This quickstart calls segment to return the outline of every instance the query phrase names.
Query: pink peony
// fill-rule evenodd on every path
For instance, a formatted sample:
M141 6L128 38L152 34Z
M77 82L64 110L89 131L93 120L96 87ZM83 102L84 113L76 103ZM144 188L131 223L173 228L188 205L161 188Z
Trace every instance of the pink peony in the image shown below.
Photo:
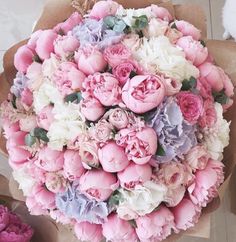
M102 170L97 170L93 169L93 170L88 171L83 175L81 177L79 181L79 190L87 196L88 198L97 200L98 201L103 201L107 200L114 191L118 188L119 184L115 175L106 172Z
M25 117L20 119L19 124L20 122L20 129L25 132L30 132L38 126L37 124L36 115L32 114L33 115L25 116Z
M156 16L156 18L162 19L162 20L170 22L172 19L173 21L173 18L167 9L163 7L159 7L158 5L153 4L149 7L147 8L151 8L151 12Z
M193 204L191 200L188 198L184 198L177 206L171 209L172 213L174 214L175 228L177 231L182 230L186 230L191 227L192 227L197 223L199 218L201 214L201 211L199 207Z
M156 107L163 101L165 94L165 87L163 83L164 79L160 76L148 75L139 75L127 81L125 85L122 90L122 99L128 108L132 111L139 114L144 113L151 110Z
M183 34L181 32L174 28L169 27L166 32L165 35L169 40L172 44L176 44L177 41L182 37L183 37Z
M204 207L214 198L218 196L218 189L223 182L224 180L223 163L219 161L215 161L211 159L209 159L207 166L202 170L198 170L195 174L195 179L193 183L188 187L188 190L190 197L194 204Z
M79 156L79 151L70 150L66 150L64 154L64 163L63 170L65 178L70 179L68 180L73 181L77 179L83 174L85 170L83 167L80 155Z
M64 153L60 151L56 151L51 149L48 147L44 147L39 151L38 156L38 158L35 164L42 169L49 172L54 172L58 171L62 169L64 164Z
M138 165L134 163L130 163L125 169L117 174L121 186L127 189L131 189L135 187L136 185L145 183L147 181L151 180L152 173L152 169L150 165L148 164L142 165Z
M138 237L137 236L134 228L129 222L119 218L117 214L111 214L108 218L108 219L102 226L102 232L105 238L110 241L115 242L127 241L134 242L138 241Z
M35 51L36 47L36 44L39 37L43 31L44 30L37 30L37 31L31 34L30 38L27 43L27 45L30 49Z
M104 50L104 55L105 59L111 67L115 67L124 62L130 61L131 59L132 54L131 52L125 45L121 44L115 44L117 45L112 45L108 47Z
M199 29L198 29L190 23L183 20L179 20L181 21L175 21L175 25L176 25L178 30L185 36L192 36L194 40L199 40L201 37L201 33Z
M4 137L5 135L6 139L10 139L8 138L11 137L15 132L20 131L20 129L19 122L16 122L12 123L5 119L0 121L2 122L1 124L4 131Z
M54 28L54 30L58 33L63 32L61 33L66 34L71 30L77 25L79 25L82 21L82 17L78 12L74 12L67 20L61 23L57 24Z
M181 111L185 120L189 122L191 125L196 124L200 116L202 115L203 111L203 101L201 97L197 95L187 91L184 91L177 94L178 105L179 104Z
M83 72L79 71L77 68L76 64L75 64L71 62L64 62L60 64L58 68L55 72L53 76L53 80L57 87L60 92L65 96L82 89L82 84L86 77Z
M97 73L95 74L90 76L84 81L83 86L85 90L83 94L83 96L85 99L90 96L94 96L96 98L100 101L102 105L107 106L113 106L119 104L121 101L121 90L119 86L119 82L112 74L108 73Z
M207 59L208 55L208 51L207 47L205 47L198 41L194 40L192 36L184 36L177 41L176 45L182 48L185 53L186 57L186 59L190 61L196 66L198 66L202 64Z
M5 229L8 225L9 223L9 212L7 208L8 207L5 207L1 205L0 206L0 232Z
M114 142L109 142L109 143L100 149L99 148L98 154L100 162L104 170L104 171L113 173L114 172L118 172L123 170L129 165L129 161L127 157L123 148L119 146Z
M80 223L76 223L74 229L76 235L79 240L82 241L100 242L101 242L103 238L102 231L102 225L92 224L88 222L82 222Z
M119 4L117 2L110 0L106 1L100 1L95 4L89 14L90 18L94 18L99 20L102 19L107 16L115 15L118 8L119 8Z
M201 78L197 80L197 84L196 88L199 92L199 93L204 99L208 99L212 101L214 101L214 99L212 95L212 90L211 85L204 79L206 78Z
M171 231L174 227L174 217L170 210L164 206L160 206L158 210L151 213L142 217L139 217L136 221L137 226L136 231L138 238L142 241L148 242L161 241L168 237L171 233Z
M47 208L43 208L45 207L43 206L37 202L36 201L34 196L32 196L28 197L30 196L26 197L26 205L31 215L39 216L42 215L47 215L48 213Z
M116 109L111 109L103 116L107 118L108 118L110 124L112 124L115 128L119 130L127 127L129 123L129 120L128 113L124 110L120 108L114 108Z
M165 78L165 81L163 83L165 87L166 91L166 95L168 96L172 96L178 93L179 93L180 89L181 91L182 84L178 81L174 79L169 78Z
M46 130L50 130L49 129L54 120L53 107L52 105L47 105L49 106L46 106L38 113L37 118L37 122L38 126Z
M58 36L53 30L44 30L40 35L37 41L36 46L36 52L40 58L41 59L43 60L48 59L50 58L50 54L54 52L54 44L53 44L55 40Z
M38 90L43 81L42 64L41 64L37 62L33 62L29 67L27 70L27 71L26 75L29 80L29 84L28 86L31 91Z
M19 72L26 73L26 72L28 68L33 62L33 58L35 54L34 53L30 48L25 45L22 45L17 51L14 57L14 65Z
M7 149L18 147L18 148L25 145L25 137L27 133L22 131L18 131L14 133L8 138L7 143Z
M90 46L85 47L87 48L80 48L75 54L75 61L77 62L79 70L80 70L86 74L87 75L91 75L97 72L100 72L104 70L107 64L106 61L105 61L102 53L94 47Z
M25 105L29 107L31 107L33 103L33 93L27 88L25 88L21 93L21 102Z
M131 160L137 164L142 165L148 163L153 155L155 155L157 148L157 142L158 140L157 135L153 129L148 127L146 127L139 131L136 131L132 129L124 129L120 130L116 138L118 144L124 147L129 160Z
M48 190L56 194L56 193L60 193L65 192L67 183L66 179L60 174L58 173L53 173L48 172L45 176L45 185Z
M174 207L176 206L181 202L185 195L186 191L186 187L182 185L174 189L168 189L164 199L165 203L168 207Z
M89 98L84 99L80 102L81 108L81 112L87 120L95 122L93 121L95 121L99 119L105 112L105 110L101 103L95 98L91 97L87 97Z

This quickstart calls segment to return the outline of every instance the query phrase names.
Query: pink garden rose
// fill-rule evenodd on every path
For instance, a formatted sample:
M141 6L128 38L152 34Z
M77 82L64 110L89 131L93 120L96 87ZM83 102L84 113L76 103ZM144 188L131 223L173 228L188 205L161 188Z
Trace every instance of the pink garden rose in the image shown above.
M37 122L38 126L46 130L50 130L49 129L54 120L53 107L52 105L47 105L49 106L46 106L38 113L37 118Z
M53 30L44 30L40 35L37 41L36 46L36 52L40 58L41 59L43 60L48 59L50 58L50 54L54 52L54 42L58 36Z
M218 189L223 182L224 180L223 163L219 161L215 161L211 159L209 159L207 166L202 170L198 170L195 174L195 179L193 183L188 187L188 190L190 197L194 204L204 207L214 198L218 196Z
M99 159L104 171L113 173L114 172L118 172L123 170L129 165L129 161L127 157L123 148L119 146L114 142L109 142L109 143L100 149L99 149L98 153Z
M7 208L8 207L5 207L1 205L0 206L0 232L5 229L8 225L9 223L9 212Z
M189 122L191 124L196 124L199 118L203 113L203 101L201 97L193 93L187 91L183 91L178 94L177 95L178 104L179 104L181 111L185 120Z
M134 242L138 241L138 238L135 231L134 227L127 221L119 218L117 214L111 214L108 218L108 219L102 226L102 232L105 238L110 241L115 242L127 241Z
M117 45L112 45L108 47L104 50L104 55L105 59L111 67L115 67L122 63L126 62L131 60L132 53L131 52L125 45L121 44L115 44Z
M19 72L26 73L26 72L28 68L33 62L33 58L35 54L34 53L30 48L25 45L22 45L17 51L14 57L14 65Z
M140 217L136 219L137 229L136 227L136 232L140 241L151 242L157 241L161 241L168 237L171 233L171 231L174 227L174 217L170 210L164 206L160 206L158 210L144 216Z
M78 240L83 241L100 242L101 242L103 238L102 231L102 225L92 224L88 222L82 222L80 223L76 223L74 227L74 231L78 239Z
M192 227L197 223L199 218L201 214L201 211L199 207L193 204L191 200L188 198L184 198L177 206L171 209L172 212L174 216L175 225L175 229L178 231L182 230L186 230L191 227Z
M46 146L40 150L38 154L38 158L35 164L42 169L49 172L54 172L58 171L62 169L64 164L64 153L60 151L53 150L50 148Z
M89 14L90 18L94 18L99 20L107 16L111 16L116 14L117 8L118 10L119 4L117 2L110 0L106 1L100 1L95 4Z
M49 191L50 191L56 194L59 193L65 192L67 183L65 178L59 173L53 173L47 172L45 176L45 185Z
M83 174L85 170L82 164L81 158L79 154L79 151L70 150L66 150L64 154L64 163L63 170L65 178L70 179L68 180L73 181L77 179Z
M71 62L64 62L60 64L58 68L55 72L53 76L53 80L57 87L60 92L65 96L82 89L82 84L86 77L83 72L79 71L77 68L76 64L75 64Z
M165 87L163 83L164 79L160 76L148 75L138 75L127 81L125 85L122 90L122 99L128 108L132 111L136 113L141 114L151 110L155 108L163 101L165 94Z
M78 65L78 68L87 75L91 75L97 72L100 72L104 70L107 64L104 58L102 53L94 47L90 46L86 46L88 47L80 48L75 54L75 60Z
M86 98L91 95L98 99L101 103L102 105L107 106L113 106L119 104L121 100L121 90L119 86L119 82L112 74L108 73L97 73L95 74L90 76L84 81L83 86L84 90L83 97Z
M151 12L156 16L156 18L162 19L162 20L170 22L172 19L173 21L173 18L167 9L163 7L159 7L158 5L153 4L149 7L147 8L151 8Z
M116 109L111 109L103 116L107 118L108 118L109 123L115 127L115 128L119 130L127 127L129 123L129 120L128 113L124 110L120 108L114 108Z
M136 131L132 129L124 129L120 130L116 138L117 143L121 146L125 148L125 151L129 160L131 160L137 164L142 165L148 163L153 155L155 155L157 148L158 144L157 140L158 141L157 135L153 129L148 127L146 127L139 131Z
M208 51L207 47L205 47L198 41L194 40L192 36L184 36L177 41L177 46L181 47L185 53L186 57L186 59L192 62L194 64L192 65L198 66L202 64L207 59L208 55Z
M117 180L116 176L110 173L108 173L102 170L97 170L93 169L93 170L88 171L83 175L81 177L79 181L79 190L87 196L88 198L97 200L98 201L103 201L107 200L114 191L119 187L119 183Z
M62 58L64 59L69 57L70 55L71 54L79 48L80 44L80 43L75 37L71 35L66 35L68 36L58 36L56 40L54 42L54 46L55 54L56 54Z
M145 183L147 181L151 180L152 173L152 169L150 165L149 164L139 165L138 165L134 163L130 163L125 169L117 174L121 186L127 189L131 189L135 187L136 185Z
M105 108L102 105L97 99L92 97L87 97L89 98L84 99L80 102L81 108L81 112L87 120L91 121L95 121L99 119L105 112Z
M178 30L185 36L192 36L194 40L199 40L201 37L201 33L199 29L198 29L190 23L183 20L179 20L174 22L177 27Z
M78 12L74 12L67 20L61 23L57 24L54 28L54 30L58 33L63 32L61 33L66 34L71 30L77 25L79 25L82 21L82 17Z

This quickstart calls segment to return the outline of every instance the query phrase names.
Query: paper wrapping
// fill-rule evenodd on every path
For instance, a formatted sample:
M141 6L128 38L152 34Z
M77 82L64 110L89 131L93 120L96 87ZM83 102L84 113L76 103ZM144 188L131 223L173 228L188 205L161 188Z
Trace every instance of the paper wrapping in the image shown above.
M220 188L219 197L215 199L204 209L199 222L195 227L177 235L173 235L168 239L165 242L175 241L183 235L188 235L198 237L209 238L210 234L210 213L214 211L219 207L220 201L229 183L229 179L235 167L236 153L233 146L236 140L236 98L234 98L234 105L226 114L226 118L232 121L231 126L231 137L230 144L226 149L224 153L224 158L226 179ZM201 7L192 4L182 5L173 5L169 0L119 0L118 2L127 7L136 8L149 6L151 4L158 4L168 9L175 18L185 20L193 24L202 31L202 35L205 40L207 36L205 15ZM214 57L216 64L223 68L231 78L236 87L236 43L233 42L208 40L206 43L211 55ZM71 0L51 0L45 7L41 16L36 25L35 30L51 28L58 23L63 21L70 16L75 9L71 6ZM41 219L50 225L49 227L45 226L44 230L47 235L47 236L41 237L44 235L38 235L40 239L36 236L33 241L38 242L64 242L68 241L73 242L77 241L71 229L65 226L54 224L50 218L40 216L35 218L35 228L38 225L42 226ZM6 99L9 89L16 72L13 63L13 58L16 50L27 41L26 39L10 48L6 53L3 60L4 72L0 76L0 102ZM24 201L23 195L18 188L18 184L10 177L8 195L11 195L15 199L22 201ZM0 136L0 152L7 156L4 137ZM51 231L51 237L48 236L47 231ZM235 185L236 182L231 181L231 186ZM236 201L236 196L234 196L234 201ZM234 211L236 211L236 207L233 207ZM77 1L81 4L81 0ZM82 12L86 10L83 8Z

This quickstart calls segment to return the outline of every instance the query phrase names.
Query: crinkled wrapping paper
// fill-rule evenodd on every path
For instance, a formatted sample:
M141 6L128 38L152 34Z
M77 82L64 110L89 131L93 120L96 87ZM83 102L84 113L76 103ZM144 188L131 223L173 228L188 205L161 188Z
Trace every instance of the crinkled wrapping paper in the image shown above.
M188 235L198 237L209 238L210 234L210 213L217 209L220 203L220 198L222 198L225 190L228 186L230 177L234 169L236 158L236 150L233 148L236 141L236 96L233 107L226 113L226 118L232 121L231 126L231 136L230 145L225 149L224 158L226 179L219 192L219 197L217 198L205 208L199 222L194 228L190 229L183 233L177 235L173 235L164 242L175 241L183 235ZM206 40L206 19L203 10L199 6L190 4L182 5L172 5L171 1L165 0L118 0L124 7L134 8L145 7L151 4L158 4L168 9L172 15L178 19L182 19L192 23L202 31L203 40ZM71 229L67 227L53 223L51 219L41 216L35 217L29 215L29 221L36 230L36 234L33 241L38 242L64 242L68 241L73 242L77 241ZM221 41L207 40L206 43L212 56L214 57L216 64L223 68L231 78L236 87L236 43L227 41ZM75 9L71 5L71 0L51 0L45 7L43 12L39 20L36 25L35 30L51 28L60 22L64 21ZM14 54L19 47L26 42L26 40L17 44L8 50L4 57L4 72L0 76L0 102L6 99L9 89L16 72L13 63ZM24 198L16 183L11 176L9 186L8 195L17 200L24 201ZM0 136L0 152L7 156L4 138ZM232 199L236 203L236 195L233 188L231 189ZM0 164L0 172L6 170L6 164ZM4 185L0 186L0 195L2 193L4 186L9 183L5 181ZM231 180L230 187L234 188L236 181ZM28 214L22 202L23 210L23 214ZM236 206L232 206L232 210L236 212ZM87 9L81 9L84 11Z

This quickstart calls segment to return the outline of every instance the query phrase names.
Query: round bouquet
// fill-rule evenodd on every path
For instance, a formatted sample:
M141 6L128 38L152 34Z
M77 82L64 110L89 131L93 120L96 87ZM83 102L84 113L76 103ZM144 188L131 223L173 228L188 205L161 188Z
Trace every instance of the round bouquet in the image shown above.
M35 215L47 214L59 222L73 226L79 240L98 242L105 238L110 241L161 241L170 235L188 229L196 224L203 208L218 195L218 189L224 180L222 157L223 150L229 143L229 124L223 117L223 113L232 105L233 87L230 79L221 68L215 65L201 37L201 32L188 22L174 19L166 9L155 5L140 9L126 9L114 1L100 1L83 17L78 13L72 14L70 18L51 29L38 31L33 34L26 45L19 48L15 56L14 63L18 71L7 100L1 105L1 115L9 156L9 163L13 169L13 175L26 197L26 203L31 213Z

